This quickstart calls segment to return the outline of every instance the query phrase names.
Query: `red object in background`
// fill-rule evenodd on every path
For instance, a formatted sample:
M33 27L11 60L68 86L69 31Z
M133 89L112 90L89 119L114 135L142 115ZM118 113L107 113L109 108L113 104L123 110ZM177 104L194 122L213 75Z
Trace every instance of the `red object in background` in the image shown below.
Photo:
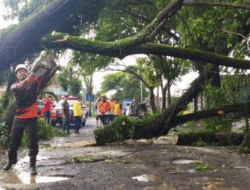
M40 117L43 118L44 118L44 107L43 105L40 109ZM50 108L50 112L54 107L56 106L51 106Z
M62 111L62 107L61 103L62 104L64 100L63 97L51 111L50 116L51 120L51 124L55 127L58 122L61 126L63 124ZM68 99L69 107L69 111L70 123L74 123L73 108L73 106L74 102L78 99L75 97L69 96Z

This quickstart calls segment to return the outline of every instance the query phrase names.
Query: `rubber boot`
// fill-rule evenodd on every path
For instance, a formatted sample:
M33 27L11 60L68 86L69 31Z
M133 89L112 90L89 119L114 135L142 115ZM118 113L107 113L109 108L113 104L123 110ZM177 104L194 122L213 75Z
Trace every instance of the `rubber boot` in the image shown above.
M8 156L9 160L7 164L3 167L3 170L9 170L11 168L12 164L16 164L17 162L17 152L11 153L9 151Z
M37 175L36 164L36 156L30 156L30 174L33 175Z

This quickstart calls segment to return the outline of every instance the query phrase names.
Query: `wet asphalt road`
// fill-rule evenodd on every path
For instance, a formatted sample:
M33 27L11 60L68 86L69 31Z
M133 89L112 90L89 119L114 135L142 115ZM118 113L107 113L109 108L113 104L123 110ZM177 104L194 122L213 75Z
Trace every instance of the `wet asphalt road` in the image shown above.
M115 143L111 145L103 146L95 146L93 132L96 128L95 123L95 119L89 119L86 126L80 129L80 134L71 134L67 137L60 137L55 138L50 141L44 141L40 142L40 148L37 160L37 165L38 175L34 177L29 176L29 158L27 155L27 150L19 150L19 162L14 166L10 172L0 172L0 190L19 189L42 189L65 190L70 189L74 190L89 189L122 189L129 190L133 189L156 190L177 190L182 189L199 190L203 189L208 190L214 189L241 190L246 190L250 189L250 173L248 155L239 155L234 147L207 147L203 148L197 147L173 146L167 137L158 139L152 143L146 140L134 141L128 141L125 143ZM4 165L7 155L3 154L0 160L0 166ZM201 163L208 167L203 170L194 170ZM71 162L77 158L82 158L84 162Z

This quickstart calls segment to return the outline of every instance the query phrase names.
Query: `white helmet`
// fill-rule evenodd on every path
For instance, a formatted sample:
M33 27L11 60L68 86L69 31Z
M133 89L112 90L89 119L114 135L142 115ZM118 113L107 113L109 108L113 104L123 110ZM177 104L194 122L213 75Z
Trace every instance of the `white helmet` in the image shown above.
M27 65L22 64L18 64L15 69L15 73L20 69L26 69L28 73L28 70L26 66Z

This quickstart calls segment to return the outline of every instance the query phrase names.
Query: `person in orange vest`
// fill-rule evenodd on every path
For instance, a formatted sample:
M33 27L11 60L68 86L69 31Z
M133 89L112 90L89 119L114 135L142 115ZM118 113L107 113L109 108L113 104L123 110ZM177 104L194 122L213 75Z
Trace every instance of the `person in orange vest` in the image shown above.
M98 114L99 112L99 117L102 122L103 125L106 125L107 123L108 114L110 113L108 113L110 110L110 104L106 99L106 98L105 94L101 94L101 101L98 102L97 109L99 111Z
M12 127L11 136L11 140L9 145L9 149L8 153L9 161L3 168L3 170L9 170L13 164L17 164L17 151L20 145L22 136L23 136L23 131L25 131L27 136L27 143L29 151L30 163L30 175L37 175L36 164L36 159L38 152L38 142L37 133L38 129L37 122L37 100L38 94L42 80L42 76L37 76L32 73L29 75L27 67L23 64L19 64L15 69L16 78L20 79L18 83L12 84L11 90L14 95L16 99L16 109L15 116Z

